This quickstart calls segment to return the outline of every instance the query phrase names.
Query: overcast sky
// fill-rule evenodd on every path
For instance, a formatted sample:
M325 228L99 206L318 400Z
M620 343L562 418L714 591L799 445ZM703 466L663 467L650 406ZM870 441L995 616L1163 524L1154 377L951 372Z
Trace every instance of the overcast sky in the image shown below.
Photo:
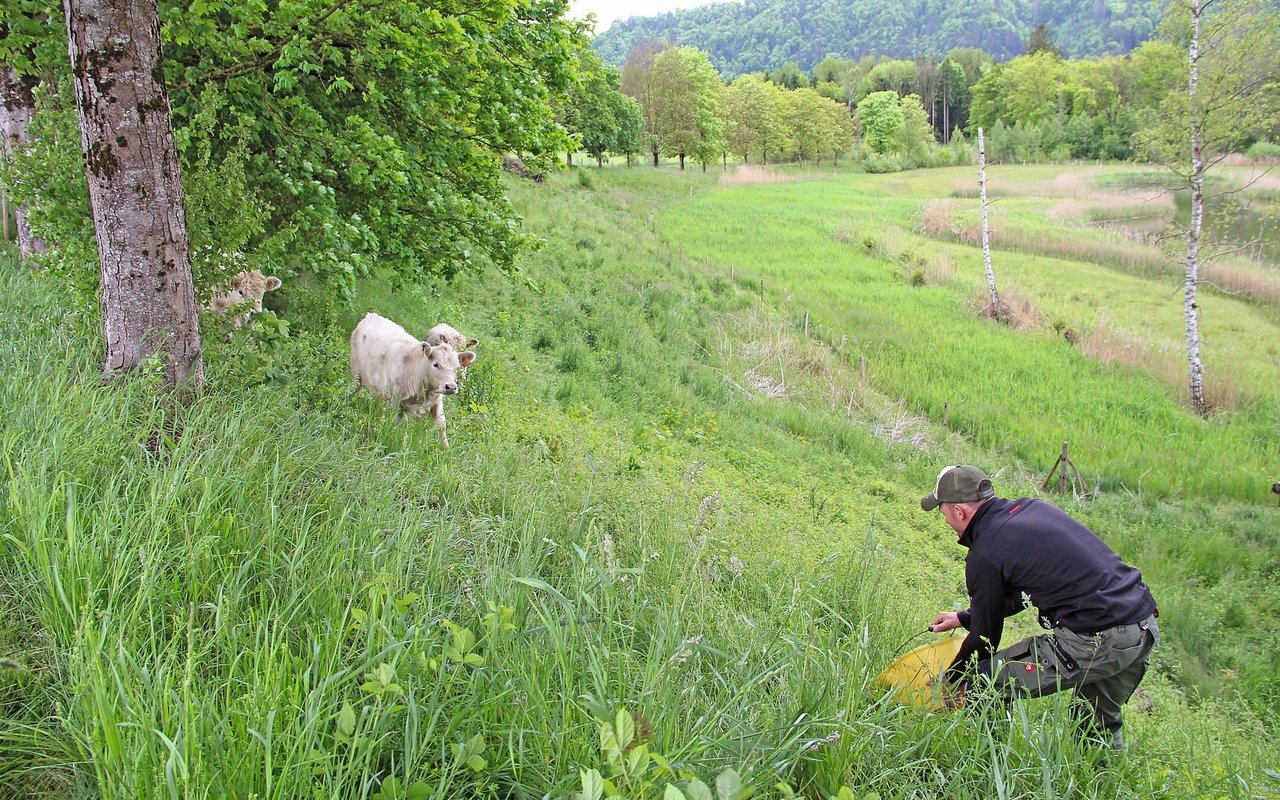
M596 28L597 33L603 32L614 20L634 16L648 16L680 8L690 8L712 2L712 0L572 0L570 15L580 18L591 12L595 13L598 21Z

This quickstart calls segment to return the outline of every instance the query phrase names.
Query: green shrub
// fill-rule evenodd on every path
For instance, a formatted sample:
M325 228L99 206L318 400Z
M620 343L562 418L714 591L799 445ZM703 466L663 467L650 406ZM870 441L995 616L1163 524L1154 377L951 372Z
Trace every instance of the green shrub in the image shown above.
M876 174L888 173L901 171L905 168L900 156L889 154L878 154L872 153L862 160L862 166L866 172Z
M1248 148L1246 154L1249 158L1260 161L1267 160L1276 160L1280 159L1280 144L1275 143L1264 140L1260 140Z

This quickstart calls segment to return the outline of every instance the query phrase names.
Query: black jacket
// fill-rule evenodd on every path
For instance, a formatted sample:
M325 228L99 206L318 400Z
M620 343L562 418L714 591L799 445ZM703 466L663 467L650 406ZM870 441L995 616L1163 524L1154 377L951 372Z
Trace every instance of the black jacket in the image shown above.
M1032 499L1010 500L996 497L982 506L958 541L969 550L966 560L966 580L971 606L959 618L969 633L947 673L953 683L963 680L971 657L983 660L999 649L1005 618L1024 609L1023 593L1048 624L1065 627L1081 635L1098 632L1122 624L1138 622L1155 612L1156 605L1138 570L1123 563L1117 554L1086 527L1052 504Z

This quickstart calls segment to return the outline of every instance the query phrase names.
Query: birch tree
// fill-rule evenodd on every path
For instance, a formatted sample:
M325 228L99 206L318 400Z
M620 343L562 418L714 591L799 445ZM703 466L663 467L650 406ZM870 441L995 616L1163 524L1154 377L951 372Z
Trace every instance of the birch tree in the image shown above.
M135 369L158 356L167 383L194 388L203 382L203 366L184 208L170 108L163 81L158 14L155 0L64 0L71 62L91 206L98 249L106 352L103 367L105 376Z
M988 208L985 168L986 164L985 151L984 128L978 127L978 142L982 243L985 270L987 279L993 318L998 321L1003 319L997 289L990 251Z
M1206 201L1215 195L1206 193L1208 172L1230 153L1274 122L1274 98L1268 103L1267 95L1276 93L1275 77L1280 66L1277 42L1280 35L1280 17L1266 0L1184 0L1165 22L1166 35L1185 46L1187 55L1183 88L1171 87L1150 124L1143 129L1142 138L1153 156L1168 167L1174 176L1174 186L1191 194L1191 221L1182 232L1186 243L1182 292L1189 393L1193 409L1202 416L1210 410L1204 388L1204 367L1201 356L1198 293L1201 269L1207 262L1239 246L1228 243L1208 246L1203 237Z

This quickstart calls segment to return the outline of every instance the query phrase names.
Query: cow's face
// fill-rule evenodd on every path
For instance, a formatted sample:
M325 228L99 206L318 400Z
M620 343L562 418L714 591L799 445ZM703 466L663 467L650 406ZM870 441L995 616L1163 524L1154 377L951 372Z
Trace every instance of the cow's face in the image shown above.
M474 359L474 354L467 353L459 354L448 343L433 346L426 342L421 342L422 351L426 360L426 382L430 388L444 394L456 394L459 389L457 378L458 370ZM469 356L464 363L460 356Z

